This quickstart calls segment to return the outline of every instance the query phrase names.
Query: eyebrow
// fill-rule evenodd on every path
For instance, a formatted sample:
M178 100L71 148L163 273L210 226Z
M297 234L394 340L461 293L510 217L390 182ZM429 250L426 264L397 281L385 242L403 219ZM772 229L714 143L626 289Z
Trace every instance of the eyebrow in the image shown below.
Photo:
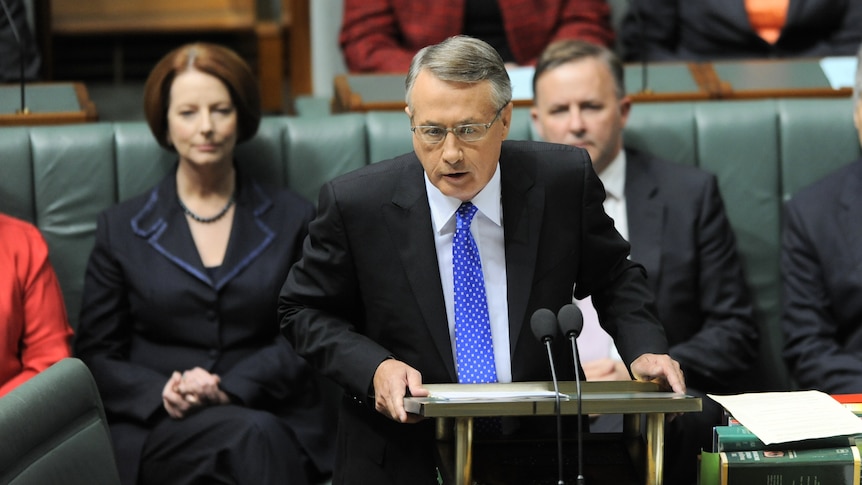
M474 118L467 118L458 121L450 126L459 126L469 124L484 124L488 121L479 121ZM446 126L445 124L433 121L424 121L420 123L415 122L417 121L413 117L414 124L417 126Z

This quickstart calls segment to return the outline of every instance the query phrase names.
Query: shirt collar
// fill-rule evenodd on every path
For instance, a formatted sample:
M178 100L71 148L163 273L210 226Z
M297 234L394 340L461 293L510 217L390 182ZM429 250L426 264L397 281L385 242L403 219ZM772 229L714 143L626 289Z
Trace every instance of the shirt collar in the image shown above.
M602 183L608 196L618 199L624 199L626 161L625 150L620 150L618 154L599 176Z
M447 223L454 220L453 216L462 203L459 199L445 195L435 186L431 182L426 173L425 178L426 191L430 207L433 228L436 233L441 233L445 231L454 232L454 223L447 227ZM486 185L471 201L477 207L479 212L495 224L501 225L501 190L499 162L491 179Z

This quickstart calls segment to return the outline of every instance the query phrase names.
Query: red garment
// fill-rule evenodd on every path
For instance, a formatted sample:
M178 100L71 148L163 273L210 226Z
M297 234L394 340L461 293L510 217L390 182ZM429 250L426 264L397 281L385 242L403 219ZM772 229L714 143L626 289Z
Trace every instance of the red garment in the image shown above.
M755 32L768 43L773 44L777 41L785 24L789 5L789 0L745 0L745 8L752 26Z
M375 72L406 73L413 56L422 47L438 43L462 32L466 0L436 0L432 2L420 2L413 0L345 0L340 42L348 69L352 72ZM546 46L553 41L572 38L585 40L612 47L615 36L610 25L610 9L606 0L498 0L509 45L518 64L525 65L533 64Z
M70 340L73 332L69 325L60 285L48 259L48 248L38 229L29 223L0 214L0 398L23 382L60 360L71 355Z

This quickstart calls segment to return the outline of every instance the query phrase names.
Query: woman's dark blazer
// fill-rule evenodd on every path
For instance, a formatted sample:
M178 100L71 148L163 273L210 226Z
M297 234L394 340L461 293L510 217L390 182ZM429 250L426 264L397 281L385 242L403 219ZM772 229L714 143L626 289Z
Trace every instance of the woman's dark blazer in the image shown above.
M272 411L292 427L298 440L314 463L326 471L331 466L331 436L310 369L280 334L276 311L278 292L291 265L299 258L303 241L314 212L313 205L291 192L266 187L243 175L238 166L236 205L227 253L213 280L203 265L177 197L175 170L148 192L108 209L99 216L95 243L86 272L82 310L75 349L95 376L111 426L121 470L136 470L144 439L158 420L167 419L160 394L172 372L201 367L220 376L222 389L245 407Z

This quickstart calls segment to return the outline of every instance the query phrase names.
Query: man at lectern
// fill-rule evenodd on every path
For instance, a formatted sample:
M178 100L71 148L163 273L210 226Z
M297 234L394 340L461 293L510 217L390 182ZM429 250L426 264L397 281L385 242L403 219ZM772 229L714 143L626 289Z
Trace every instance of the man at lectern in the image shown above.
M572 287L579 298L592 293L609 333L617 337L622 356L635 379L654 380L678 393L686 390L679 364L669 357L665 333L654 315L644 269L628 259L629 247L602 208L604 193L585 149L543 143L505 141L512 119L511 86L502 58L486 42L458 35L420 51L413 60L406 82L407 113L415 151L361 169L330 181L320 189L318 216L310 225L301 260L291 270L280 295L279 310L283 333L312 365L346 389L340 415L334 483L416 484L438 483L438 462L433 422L405 412L403 397L428 395L423 383L546 381L551 379L545 348L531 334L530 317L539 308L555 311L572 301ZM570 342L559 337L552 343L560 379L574 379ZM502 433L513 435L531 430L503 428Z

